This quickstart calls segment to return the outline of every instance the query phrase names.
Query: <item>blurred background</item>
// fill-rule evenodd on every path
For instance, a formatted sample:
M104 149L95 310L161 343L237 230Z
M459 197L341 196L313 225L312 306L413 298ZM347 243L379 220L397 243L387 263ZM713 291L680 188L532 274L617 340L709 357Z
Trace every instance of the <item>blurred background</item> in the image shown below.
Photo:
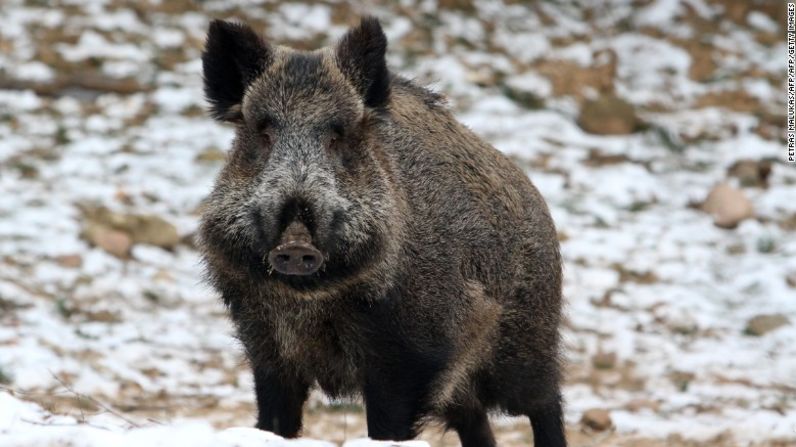
M201 203L224 159L233 131L206 118L199 59L209 18L235 18L246 21L274 42L308 50L333 42L364 13L379 16L390 41L389 60L392 68L446 95L456 116L497 147L514 158L545 196L557 223L565 264L567 374L565 391L568 432L574 446L783 446L796 444L796 168L785 163L786 2L779 0L679 0L529 1L436 0L287 2L191 0L3 0L0 4L0 443L53 443L52 427L73 427L57 436L87 437L92 426L116 432L143 427L170 427L188 420L220 428L254 425L252 382L220 302L203 282L194 237ZM331 402L314 395L307 410L305 436L336 442L365 435L364 414L357 402ZM501 446L529 445L528 421L496 416L495 426ZM433 446L458 446L457 435L431 428L423 436Z

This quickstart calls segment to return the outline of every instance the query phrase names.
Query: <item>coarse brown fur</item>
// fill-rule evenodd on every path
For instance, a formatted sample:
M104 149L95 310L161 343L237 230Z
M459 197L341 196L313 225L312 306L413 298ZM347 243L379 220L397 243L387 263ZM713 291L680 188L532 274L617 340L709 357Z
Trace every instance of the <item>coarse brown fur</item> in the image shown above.
M495 445L485 414L490 409L530 417L537 445L565 446L560 398L559 331L561 304L561 264L556 233L544 200L519 168L457 121L435 94L387 71L384 59L386 40L376 19L365 19L334 47L307 53L271 46L245 25L213 21L203 57L206 90L215 118L235 123L238 132L227 162L208 201L201 227L203 252L212 284L221 292L253 368L258 402L258 426L292 438L300 431L302 406L313 384L332 396L362 396L366 405L369 436L378 439L410 439L432 418L458 431L464 446ZM297 277L273 271L264 259L288 224L298 221L305 225L325 259L324 267L314 275Z

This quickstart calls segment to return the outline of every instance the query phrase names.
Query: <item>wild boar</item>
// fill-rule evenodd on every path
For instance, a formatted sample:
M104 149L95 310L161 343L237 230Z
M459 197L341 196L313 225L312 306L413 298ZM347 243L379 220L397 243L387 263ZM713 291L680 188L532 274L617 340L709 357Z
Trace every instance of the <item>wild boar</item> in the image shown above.
M270 44L247 25L216 20L211 23L203 56L204 88L213 118L234 125L237 132L226 162L206 203L199 233L209 279L224 301L253 370L258 412L257 428L296 438L302 426L302 406L315 385L331 397L361 397L366 409L368 435L375 440L406 440L415 437L427 421L438 421L457 431L464 447L496 445L487 417L488 410L529 417L537 446L565 446L562 412L559 336L562 271L556 231L544 200L519 167L456 120L440 96L388 70L385 58L387 40L377 19L365 18L332 46L308 52Z

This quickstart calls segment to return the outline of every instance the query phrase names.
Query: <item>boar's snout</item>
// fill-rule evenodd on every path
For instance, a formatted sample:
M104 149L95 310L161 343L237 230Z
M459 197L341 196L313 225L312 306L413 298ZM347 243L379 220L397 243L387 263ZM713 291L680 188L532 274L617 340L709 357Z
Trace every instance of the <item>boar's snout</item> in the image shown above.
M268 258L273 269L280 273L288 275L308 275L314 273L319 269L323 262L323 257L319 250L310 244L300 243L293 243L283 244L270 251Z
M324 259L322 254L312 243L311 237L306 227L301 222L294 222L287 227L283 233L279 245L269 252L268 260L273 269L280 273L287 275L309 275L318 271L323 263Z

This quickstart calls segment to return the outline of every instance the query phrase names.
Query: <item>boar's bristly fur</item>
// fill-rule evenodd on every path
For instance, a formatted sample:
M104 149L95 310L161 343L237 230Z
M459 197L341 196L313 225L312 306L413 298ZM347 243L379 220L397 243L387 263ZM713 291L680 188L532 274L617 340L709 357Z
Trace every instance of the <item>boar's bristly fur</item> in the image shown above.
M211 114L215 119L234 121L239 113L238 105L246 87L261 74L269 59L270 52L262 38L246 25L215 20L210 24L206 46L202 59L204 75L205 94L212 105Z
M208 199L200 228L201 244L210 281L222 296L253 369L259 428L292 438L300 433L303 405L312 386L332 396L362 396L370 438L401 440L413 438L427 421L436 420L457 431L464 447L495 446L487 411L529 416L536 446L565 446L560 389L559 330L561 315L561 263L556 232L545 202L523 172L508 159L455 120L437 95L388 71L385 60L386 39L377 19L366 18L332 47L308 52L270 45L246 25L212 22L203 59L206 92L214 118L236 124L236 135L226 163Z
M385 57L387 41L376 18L364 18L361 24L343 37L337 48L337 59L340 70L346 75L362 96L366 105L372 107L378 107L385 104L389 95L389 86L390 80Z

